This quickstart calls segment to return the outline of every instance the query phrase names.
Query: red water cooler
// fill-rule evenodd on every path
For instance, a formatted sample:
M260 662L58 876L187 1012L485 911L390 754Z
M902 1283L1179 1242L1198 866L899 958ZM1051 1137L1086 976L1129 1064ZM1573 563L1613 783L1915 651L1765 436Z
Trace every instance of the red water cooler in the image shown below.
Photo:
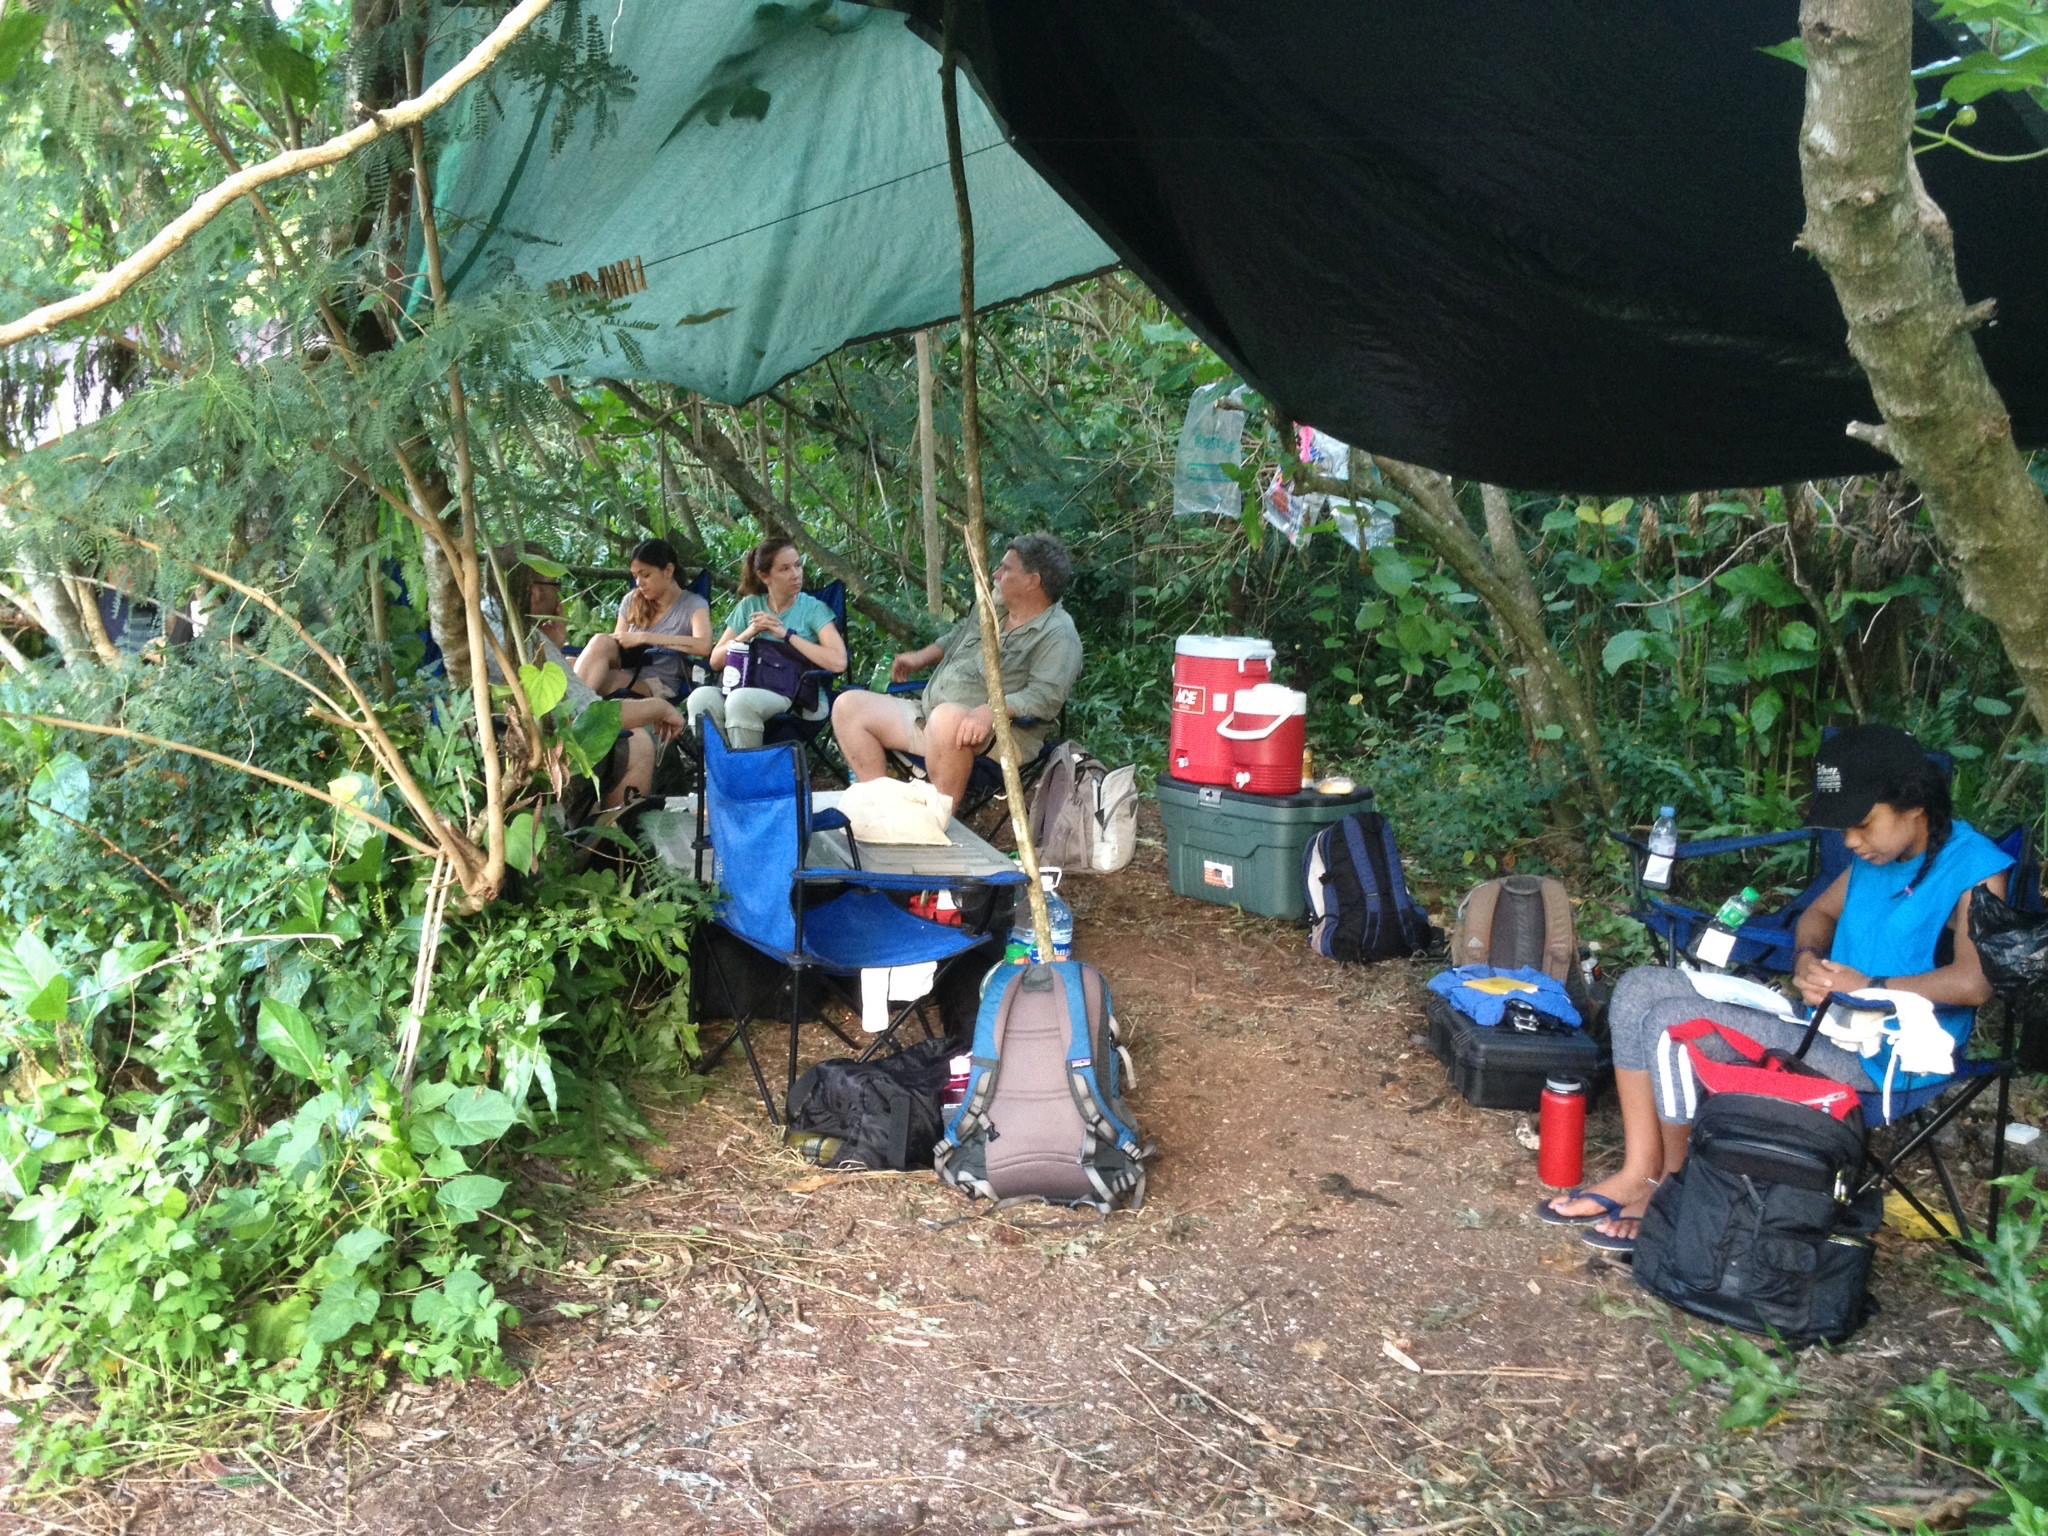
M1173 777L1187 783L1229 786L1235 772L1231 742L1219 735L1219 728L1232 712L1234 695L1269 680L1275 655L1273 645L1259 638L1186 635L1176 641L1168 768ZM1296 775L1299 784L1299 748L1296 749Z

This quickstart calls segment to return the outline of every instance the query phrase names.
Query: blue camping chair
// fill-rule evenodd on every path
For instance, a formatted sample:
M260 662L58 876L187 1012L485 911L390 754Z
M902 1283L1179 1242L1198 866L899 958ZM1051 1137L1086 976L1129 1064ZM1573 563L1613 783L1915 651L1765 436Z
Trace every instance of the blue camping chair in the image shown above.
M1871 1130L1894 1129L1903 1138L1889 1154L1871 1148L1859 1194L1887 1184L1937 1230L1966 1258L1978 1257L1968 1245L1973 1230L1937 1137L1987 1089L1997 1087L1987 1234L1995 1239L2003 1195L2004 1133L2010 1118L2010 1084L2018 1065L2010 1010L2003 1007L2001 1036L1989 1056L1961 1057L1950 1077L1922 1087L1892 1094L1888 1114L1881 1090L1858 1094L1866 1127ZM1769 978L1790 976L1796 960L1795 930L1800 917L1853 861L1841 831L1808 827L1775 833L1681 843L1673 864L1673 888L1686 861L1746 854L1804 843L1808 850L1806 883L1785 906L1752 917L1738 929L1729 969ZM1652 891L1640 880L1648 844L1632 836L1613 834L1634 857L1635 918L1650 932L1663 964L1676 965L1712 918L1708 912ZM2015 861L2008 878L2008 900L2024 912L2048 911L2041 894L2041 870L2028 830L2023 824L1992 840ZM1945 1224L1908 1180L1907 1165L1924 1157L1950 1212ZM1929 753L1930 760L1949 773L1953 762L1946 754Z
M707 841L721 869L714 919L721 928L790 971L789 1061L783 1102L794 1085L805 973L847 978L867 969L946 961L976 946L980 937L914 917L890 900L885 891L919 891L932 883L927 877L863 872L847 819L837 811L813 814L805 751L792 741L735 751L716 721L706 719L704 741L705 791L699 798L699 842ZM745 1054L772 1123L783 1123L748 1032L755 1021L745 1003L737 1002L733 1031L699 1063L708 1072L736 1040ZM813 834L829 830L846 837L851 867L813 867L806 857ZM863 1055L877 1052L921 1004L905 1004ZM710 963L727 998L738 997L713 949Z

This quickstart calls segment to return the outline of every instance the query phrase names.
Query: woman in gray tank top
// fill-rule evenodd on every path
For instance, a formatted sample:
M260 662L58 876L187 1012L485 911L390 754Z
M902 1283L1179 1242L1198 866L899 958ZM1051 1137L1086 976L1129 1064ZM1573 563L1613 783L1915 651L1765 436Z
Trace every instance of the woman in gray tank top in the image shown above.
M574 664L577 677L601 697L627 692L672 701L681 695L687 657L706 657L712 645L708 602L678 585L676 552L663 540L648 540L635 547L630 562L635 587L621 601L613 633L592 637Z

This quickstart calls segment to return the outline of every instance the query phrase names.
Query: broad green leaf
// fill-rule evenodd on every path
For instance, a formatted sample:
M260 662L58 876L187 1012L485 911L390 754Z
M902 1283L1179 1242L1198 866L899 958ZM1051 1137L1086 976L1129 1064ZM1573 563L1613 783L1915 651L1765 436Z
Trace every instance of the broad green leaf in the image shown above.
M1603 649L1602 662L1605 670L1610 676L1629 663L1641 659L1649 652L1653 636L1648 631L1631 629L1620 631L1611 636Z
M1388 595L1398 597L1406 593L1414 584L1418 573L1416 567L1404 557L1390 550L1381 550L1374 553L1372 564L1372 575L1375 582Z
M321 67L314 59L293 46L282 33L273 33L253 45L251 51L259 67L287 94L302 105L309 106L318 103L322 82Z
M1793 651L1811 651L1817 648L1818 636L1813 626L1801 621L1793 621L1782 626L1779 631L1779 642L1785 649Z
M516 1120L516 1111L510 1099L500 1091L484 1087L456 1091L440 1112L444 1120L435 1127L443 1145L459 1147L470 1146L495 1139L505 1133Z
M324 1061L315 1027L304 1012L274 996L265 996L260 1003L257 1040L280 1069L307 1081L318 1080Z
M330 1283L324 1290L308 1321L305 1335L308 1342L325 1345L336 1342L358 1327L375 1321L381 1300L380 1291L353 1274Z
M28 796L30 814L40 825L53 828L69 828L86 820L90 802L90 776L82 759L75 753L65 752L53 757L38 770L31 783Z
M60 974L53 977L37 995L28 1001L23 1010L30 1020L40 1023L54 1023L64 1020L68 1011L70 996L70 982L67 976Z
M522 874L531 873L545 829L537 823L537 812L529 811L514 817L506 826L506 865Z
M519 668L521 686L536 716L545 716L565 699L568 691L567 678L561 667L551 662L541 666L523 665Z
M1784 705L1783 698L1776 688L1766 688L1758 693L1749 710L1749 718L1752 728L1759 734L1768 734L1782 714Z
M1774 608L1792 607L1804 601L1798 590L1771 561L1736 566L1719 574L1715 579L1716 586L1734 595L1755 600Z
M1634 505L1633 500L1624 498L1612 502L1600 510L1598 517L1599 523L1604 527L1617 527L1625 522Z
M62 965L34 928L24 928L9 950L0 950L0 989L24 1009L48 988L53 980L63 975Z
M439 1204L448 1211L458 1223L474 1220L480 1213L493 1207L503 1196L508 1186L505 1181L484 1175L472 1173L448 1180L437 1188L436 1197Z
M296 1357L305 1345L312 1308L310 1300L304 1296L294 1296L283 1301L259 1303L250 1312L249 1352L257 1358L273 1362Z
M2004 700L1986 696L1980 696L1973 699L1973 708L1979 713L1989 716L2003 717L2012 714L2012 706Z
M617 700L599 700L585 708L570 726L567 744L580 769L584 774L593 776L617 740L621 729L621 706Z
M364 1225L353 1230L335 1242L332 1252L350 1271L370 1261L385 1247L389 1240L388 1235L381 1229Z
M1538 739L1547 742L1554 742L1562 739L1564 735L1564 729L1561 725L1554 723L1549 723L1537 730L1535 734Z
M1792 64L1802 69L1806 68L1803 40L1797 35L1782 43L1759 48L1760 53Z

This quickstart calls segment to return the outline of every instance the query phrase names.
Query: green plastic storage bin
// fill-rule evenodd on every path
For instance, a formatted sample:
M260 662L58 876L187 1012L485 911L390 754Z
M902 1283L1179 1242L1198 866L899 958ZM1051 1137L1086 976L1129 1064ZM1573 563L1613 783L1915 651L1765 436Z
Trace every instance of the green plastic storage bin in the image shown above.
M1307 915L1302 872L1305 844L1321 828L1372 806L1372 790L1361 788L1346 796L1311 792L1288 796L1253 795L1161 776L1157 787L1167 838L1170 885L1175 894L1277 918L1298 920Z

